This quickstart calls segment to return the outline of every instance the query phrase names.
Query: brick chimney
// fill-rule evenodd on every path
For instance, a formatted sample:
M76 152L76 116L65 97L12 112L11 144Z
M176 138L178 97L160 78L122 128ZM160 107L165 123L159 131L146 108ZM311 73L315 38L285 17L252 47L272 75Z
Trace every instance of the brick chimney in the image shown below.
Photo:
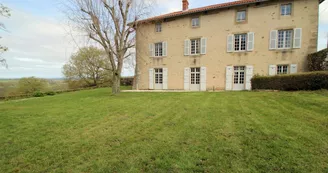
M182 0L182 7L183 11L190 9L189 8L189 4L188 0Z

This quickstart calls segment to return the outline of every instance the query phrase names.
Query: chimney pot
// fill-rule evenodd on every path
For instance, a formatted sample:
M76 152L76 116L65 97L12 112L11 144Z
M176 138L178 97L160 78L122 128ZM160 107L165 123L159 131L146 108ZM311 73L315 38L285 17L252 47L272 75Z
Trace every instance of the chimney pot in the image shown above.
M182 7L183 11L190 9L189 8L189 4L188 0L182 0Z

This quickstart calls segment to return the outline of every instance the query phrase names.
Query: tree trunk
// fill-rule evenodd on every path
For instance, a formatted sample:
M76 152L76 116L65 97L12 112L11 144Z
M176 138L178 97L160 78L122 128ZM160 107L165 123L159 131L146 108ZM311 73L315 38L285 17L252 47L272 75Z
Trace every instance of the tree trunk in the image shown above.
M113 94L115 94L113 95L120 93L120 81L121 77L120 74L119 74L116 72L114 72L113 77L112 93Z

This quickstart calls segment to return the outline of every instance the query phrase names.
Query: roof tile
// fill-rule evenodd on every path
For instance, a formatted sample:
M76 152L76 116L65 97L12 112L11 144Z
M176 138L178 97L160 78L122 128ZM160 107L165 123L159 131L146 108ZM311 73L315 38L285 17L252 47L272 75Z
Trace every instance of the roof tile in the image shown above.
M197 13L205 11L212 10L216 9L223 8L231 7L239 5L249 4L259 2L268 1L270 0L240 0L236 1L230 2L225 3L217 4L203 7L191 9L183 11L179 11L166 14L158 16L153 17L146 19L138 21L138 23L143 23L148 22L165 19L165 18L169 18L181 16L189 14Z

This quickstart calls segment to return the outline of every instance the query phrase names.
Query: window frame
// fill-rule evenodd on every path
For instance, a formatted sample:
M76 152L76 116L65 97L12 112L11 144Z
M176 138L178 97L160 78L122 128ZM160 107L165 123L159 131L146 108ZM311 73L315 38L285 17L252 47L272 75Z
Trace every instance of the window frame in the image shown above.
M277 64L276 74L279 75L289 74L290 72L290 65L286 64L279 64L278 66ZM284 69L286 69L286 72L284 72Z
M154 53L155 57L163 57L163 42L156 42L158 43L154 43L154 50L155 52Z
M162 23L161 22L157 22L155 25L155 32L158 33L162 32Z
M284 4L281 4L280 7L280 15L283 16L291 16L292 14L292 3L288 3ZM291 8L290 9L288 15L287 12L287 7Z
M196 28L200 27L200 17L192 17L191 20L191 26L192 28ZM197 25L194 25L194 20L196 20L197 18L198 23L197 21Z
M201 68L199 67L191 67L190 70L190 84L195 85L200 85L201 83Z
M201 53L201 38L197 38L193 39L190 39L190 55L194 56L195 55L200 55ZM196 41L194 47L195 51L194 49L194 54L193 51L193 41Z
M242 33L240 34L234 34L234 38L233 43L234 47L233 51L236 52L243 52L247 51L248 37L247 39L248 34L246 33ZM246 49L242 50L242 41L241 37L244 36L245 36L245 48ZM239 37L238 50L236 50L236 39L237 35Z
M291 49L293 48L294 30L292 29L286 29L282 30L278 30L277 33L277 49ZM287 32L290 32L290 46L288 47L286 47L287 43ZM278 41L280 41L280 32L283 32L283 38L282 47L278 47L282 44Z
M163 84L163 68L155 68L154 71L154 79L155 77L154 83L157 84Z
M239 23L246 22L247 18L247 10L245 9L243 10L238 10L236 14L236 22ZM239 19L239 15L238 14L242 13L240 12L244 12L245 13L244 17L245 17L243 20Z

